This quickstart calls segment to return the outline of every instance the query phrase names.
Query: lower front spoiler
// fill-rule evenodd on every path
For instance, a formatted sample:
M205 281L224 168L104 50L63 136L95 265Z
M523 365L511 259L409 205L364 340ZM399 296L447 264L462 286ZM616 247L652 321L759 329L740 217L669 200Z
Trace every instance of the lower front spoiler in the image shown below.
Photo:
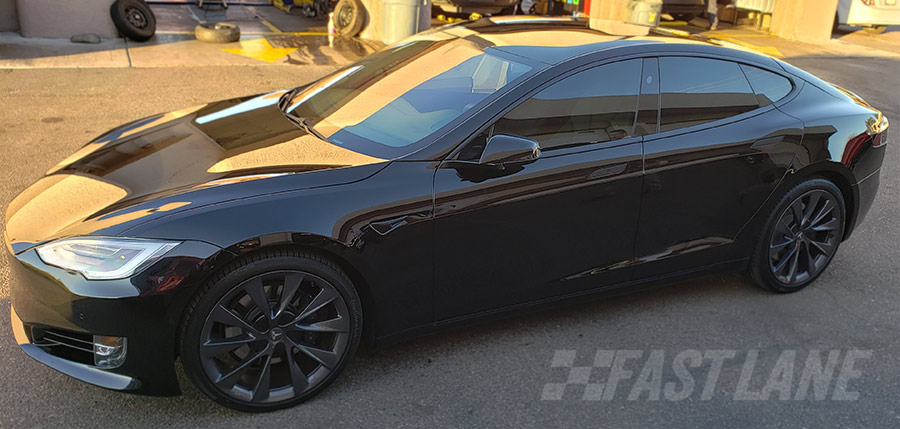
M11 323L15 339L23 351L32 358L62 373L90 384L109 389L125 391L140 389L140 381L124 375L109 372L83 364L60 358L45 351L31 342L27 334L25 325L19 318L11 304L10 308L11 316Z

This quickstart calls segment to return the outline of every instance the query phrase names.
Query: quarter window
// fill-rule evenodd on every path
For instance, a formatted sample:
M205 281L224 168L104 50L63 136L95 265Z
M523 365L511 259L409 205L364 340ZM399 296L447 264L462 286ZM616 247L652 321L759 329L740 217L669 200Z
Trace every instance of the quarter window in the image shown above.
M714 121L743 113L759 107L756 97L738 64L727 61L699 58L677 57L663 57L659 59L661 103L660 131L668 131Z
M785 96L794 88L788 79L778 75L752 66L740 65L750 83L760 106L765 106L773 103L779 100Z
M519 105L495 123L494 133L515 134L535 139L544 150L584 144L617 140L634 135L634 126L641 74L641 60L635 59L599 66L573 75L553 84Z

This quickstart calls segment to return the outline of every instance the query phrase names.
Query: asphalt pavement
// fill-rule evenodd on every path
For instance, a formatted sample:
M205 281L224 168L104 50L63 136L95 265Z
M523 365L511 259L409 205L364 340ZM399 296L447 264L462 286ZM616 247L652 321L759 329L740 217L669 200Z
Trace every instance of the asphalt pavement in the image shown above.
M446 332L374 351L362 351L341 378L321 395L296 408L260 415L234 412L211 403L181 375L184 396L159 399L113 392L81 383L33 361L18 349L8 328L9 312L0 312L0 427L322 427L351 426L382 427L838 427L900 427L900 369L898 331L900 324L900 244L900 151L900 59L879 57L823 57L812 55L786 59L794 64L854 91L883 111L893 120L879 194L865 222L841 248L827 272L811 287L792 295L775 295L760 290L737 274L712 275L626 296L610 298ZM0 206L5 208L15 195L88 140L113 126L141 117L209 101L297 85L328 72L331 66L271 66L0 70ZM741 374L751 354L756 354L758 371L752 374L750 390L763 389L782 355L792 350L804 358L812 350L864 353L853 368L859 372L843 386L852 396L797 399L795 392L802 367L798 366L786 399L755 400L739 395ZM652 350L663 350L667 359L683 351L733 351L736 357L726 361L708 399L697 392L679 400L645 394L629 401L628 394ZM609 399L586 400L578 383L567 386L560 400L546 397L547 384L565 383L575 372L563 365L551 368L555 356L574 356L575 366L590 367L597 350L635 350L644 357L632 360L634 376L619 383L621 391ZM0 262L0 309L8 306L7 264ZM662 378L676 381L669 365ZM695 369L698 385L707 370ZM598 369L593 376L602 384L605 375Z

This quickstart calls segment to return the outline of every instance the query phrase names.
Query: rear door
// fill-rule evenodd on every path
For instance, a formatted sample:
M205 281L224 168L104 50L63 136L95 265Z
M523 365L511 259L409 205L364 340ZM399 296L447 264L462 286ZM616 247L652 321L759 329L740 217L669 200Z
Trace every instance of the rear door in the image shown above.
M802 123L778 111L771 103L792 91L792 83L784 77L759 68L719 59L676 56L659 57L659 131L644 136L645 171L640 225L635 244L636 276L649 277L697 267L720 261L736 235L759 208L787 172L802 134ZM756 92L747 77L756 82Z

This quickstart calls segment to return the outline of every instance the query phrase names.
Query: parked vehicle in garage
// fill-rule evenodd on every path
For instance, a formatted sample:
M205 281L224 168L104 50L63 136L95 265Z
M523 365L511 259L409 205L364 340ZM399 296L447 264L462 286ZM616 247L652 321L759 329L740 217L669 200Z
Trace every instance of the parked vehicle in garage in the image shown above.
M839 0L835 17L834 27L841 25L862 26L864 31L875 33L880 33L885 31L888 25L900 25L900 1L896 0Z
M811 284L828 266L840 246L863 221L875 197L886 148L887 118L859 97L779 60L725 47L714 40L665 36L622 37L591 30L583 18L488 18L437 29L393 45L308 85L214 103L138 120L105 133L56 166L9 204L4 242L10 255L11 324L21 349L36 360L86 382L111 389L161 396L180 392L173 365L178 357L198 389L222 405L253 412L289 407L315 396L338 377L362 340L381 346L413 335L520 310L631 289L648 283L722 270L744 270L758 285L775 292L795 292Z
M663 0L662 13L670 14L675 20L691 21L697 16L701 15L706 9L706 5L705 0Z

